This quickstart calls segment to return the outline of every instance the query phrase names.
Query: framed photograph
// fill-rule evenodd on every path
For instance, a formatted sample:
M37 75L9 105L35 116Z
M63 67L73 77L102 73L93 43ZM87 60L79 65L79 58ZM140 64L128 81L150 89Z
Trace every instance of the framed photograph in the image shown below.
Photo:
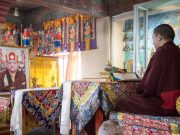
M28 49L26 48L17 47L5 46L0 46L0 95L4 95L5 94L10 93L10 91L27 88L29 87L29 63L28 59L29 59L28 53Z

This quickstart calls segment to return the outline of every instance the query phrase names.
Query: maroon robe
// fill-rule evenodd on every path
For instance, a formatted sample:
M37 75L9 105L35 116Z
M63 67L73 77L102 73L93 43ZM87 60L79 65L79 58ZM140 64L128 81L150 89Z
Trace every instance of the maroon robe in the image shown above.
M22 89L26 88L26 77L24 73L19 71L17 71L15 77L15 81L13 82L11 78L11 76L8 70L7 69L3 71L0 73L0 92L8 92L9 90L13 90Z
M164 116L174 116L178 115L177 111L176 110L176 100L180 94L180 49L172 42L170 41L166 43L163 46L158 48L155 53L151 59L143 78L139 85L137 89L138 94L129 96L129 97L124 98L120 99L118 106L118 111L123 112L127 112L139 114L155 115Z

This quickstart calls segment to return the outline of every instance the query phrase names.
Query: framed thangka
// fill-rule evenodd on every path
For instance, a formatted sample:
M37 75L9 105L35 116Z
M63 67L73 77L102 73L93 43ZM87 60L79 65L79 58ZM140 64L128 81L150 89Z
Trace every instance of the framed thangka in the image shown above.
M60 77L59 70L58 57L45 57L37 56L39 57L34 57L34 58L30 60L30 88L35 88L40 87L44 88L55 87L60 86Z
M28 49L26 48L15 47L5 46L0 46L0 94L4 95L2 94L8 93L13 90L23 89L28 87L29 85L29 79L28 58Z

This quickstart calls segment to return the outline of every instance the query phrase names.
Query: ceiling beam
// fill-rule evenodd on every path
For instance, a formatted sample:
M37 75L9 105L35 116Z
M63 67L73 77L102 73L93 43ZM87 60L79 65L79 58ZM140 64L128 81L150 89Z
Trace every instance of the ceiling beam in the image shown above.
M27 3L31 4L35 4L39 6L42 6L48 8L56 9L61 10L68 13L75 14L80 14L90 16L97 18L99 18L107 16L108 15L96 12L93 12L78 8L72 7L68 7L63 4L59 3L48 2L43 0L16 0L19 2L29 4Z
M0 4L1 6L10 7L14 4L13 3L1 2L0 0Z
M7 3L7 4L11 4L15 2L15 0L0 0L0 2Z
M0 16L6 16L8 13L8 11L6 11L0 10Z
M0 23L4 23L6 19L4 18L6 17L0 16Z
M4 6L0 4L0 10L9 11L9 8L11 7Z

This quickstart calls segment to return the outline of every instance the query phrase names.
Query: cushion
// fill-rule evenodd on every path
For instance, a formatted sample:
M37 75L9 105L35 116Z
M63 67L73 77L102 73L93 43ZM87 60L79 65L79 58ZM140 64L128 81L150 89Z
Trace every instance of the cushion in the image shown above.
M180 117L164 117L156 116L144 115L127 113L115 112L110 112L110 114L109 119L118 121L119 125L121 126L123 130L123 134L135 133L136 134L143 134L145 133L149 135L151 134L164 135L180 135Z
M176 108L179 115L180 115L180 96L179 96L176 101Z

